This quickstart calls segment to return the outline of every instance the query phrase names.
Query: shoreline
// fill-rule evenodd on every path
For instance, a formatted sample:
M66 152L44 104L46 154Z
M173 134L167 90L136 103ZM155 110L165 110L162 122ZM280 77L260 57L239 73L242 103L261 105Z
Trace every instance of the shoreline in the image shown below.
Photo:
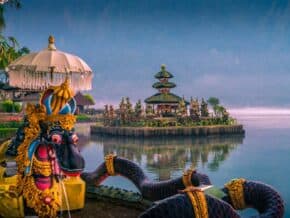
M184 127L109 127L92 125L90 129L92 135L101 135L118 136L145 137L149 137L172 136L202 136L217 135L240 134L244 134L245 130L243 129L243 125L238 124L234 125L222 125L206 126Z

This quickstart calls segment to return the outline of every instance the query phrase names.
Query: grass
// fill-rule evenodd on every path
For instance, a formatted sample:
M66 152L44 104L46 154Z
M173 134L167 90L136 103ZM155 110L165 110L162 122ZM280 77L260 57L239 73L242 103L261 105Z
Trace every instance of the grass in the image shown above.
M81 114L77 115L77 122L96 122L98 120L96 116L89 115L85 114Z

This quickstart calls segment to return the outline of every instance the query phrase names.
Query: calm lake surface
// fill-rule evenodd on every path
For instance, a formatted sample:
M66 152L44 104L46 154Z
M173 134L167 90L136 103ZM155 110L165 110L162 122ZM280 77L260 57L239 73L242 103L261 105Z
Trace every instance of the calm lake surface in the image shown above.
M102 162L105 155L113 152L120 156L125 157L138 163L152 180L158 181L176 177L182 175L184 169L194 166L197 170L208 174L212 182L216 186L221 187L227 182L233 178L237 178L242 177L251 180L259 180L274 186L282 195L285 201L286 207L285 217L290 217L290 115L285 115L281 116L277 115L240 115L237 120L244 125L246 132L245 136L229 136L225 137L193 138L157 139L153 140L121 139L108 138L93 136L89 136L89 124L78 124L77 129L80 136L80 141L84 147L82 152L85 158L87 171L92 171ZM137 190L131 182L121 177L111 177L105 181L105 184L119 187L131 190ZM248 210L240 213L247 216L255 214L255 210Z

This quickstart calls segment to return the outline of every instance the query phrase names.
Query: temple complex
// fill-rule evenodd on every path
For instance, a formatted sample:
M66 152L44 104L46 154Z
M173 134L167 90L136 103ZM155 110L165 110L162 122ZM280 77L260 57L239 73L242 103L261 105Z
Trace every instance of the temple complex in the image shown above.
M153 84L152 87L158 90L158 93L157 93L152 96L145 99L145 103L148 105L152 105L153 111L154 113L162 116L165 117L175 116L179 107L180 102L184 102L186 108L189 103L181 97L177 95L170 92L171 89L176 87L175 83L169 81L169 79L173 78L173 75L169 72L166 69L165 65L161 65L161 71L155 74L155 78L159 80L159 81Z
M105 109L103 115L103 125L91 126L91 132L95 134L141 137L162 136L200 136L216 134L244 134L243 125L238 125L235 119L230 117L225 107L219 104L219 99L212 97L208 100L195 98L190 98L190 103L184 98L172 93L171 89L176 87L175 83L168 81L174 76L166 70L165 65L161 65L161 71L155 74L155 78L159 80L152 85L159 92L145 99L146 107L143 107L139 99L134 107L129 97L123 97L119 105L116 109L109 105L105 105ZM211 108L214 112L209 111L208 103Z

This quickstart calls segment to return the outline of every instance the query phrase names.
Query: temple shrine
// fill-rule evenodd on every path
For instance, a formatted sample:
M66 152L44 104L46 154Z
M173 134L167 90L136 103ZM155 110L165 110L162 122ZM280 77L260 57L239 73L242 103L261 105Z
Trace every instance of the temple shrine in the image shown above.
M172 74L166 70L166 66L165 65L161 65L161 71L155 74L155 78L159 80L160 81L153 83L152 87L158 90L158 93L157 93L146 99L145 98L145 103L148 105L152 105L154 113L164 117L168 117L175 116L177 112L180 102L185 102L185 104L186 108L189 103L183 98L177 95L170 92L171 89L176 87L175 83L169 81L169 79L173 78Z

